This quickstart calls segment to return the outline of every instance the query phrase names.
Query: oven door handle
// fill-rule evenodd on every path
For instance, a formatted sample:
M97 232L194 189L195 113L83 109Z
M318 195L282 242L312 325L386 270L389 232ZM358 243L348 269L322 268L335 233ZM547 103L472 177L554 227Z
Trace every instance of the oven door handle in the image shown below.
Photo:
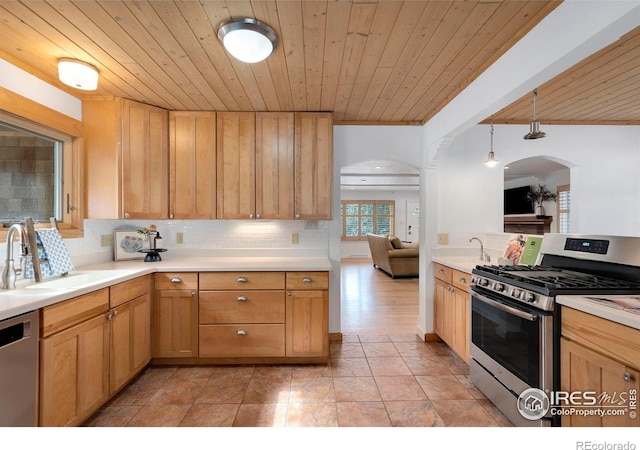
M516 316L523 319L531 321L535 321L539 318L536 316L496 301L477 293L477 291L473 291L472 296L483 302L503 311Z

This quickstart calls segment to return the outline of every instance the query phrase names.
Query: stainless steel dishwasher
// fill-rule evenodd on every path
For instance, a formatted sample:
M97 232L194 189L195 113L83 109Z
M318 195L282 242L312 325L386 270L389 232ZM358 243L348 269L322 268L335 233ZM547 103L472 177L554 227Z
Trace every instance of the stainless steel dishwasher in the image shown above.
M0 321L0 427L24 427L36 425L37 362L38 354L38 313L36 311Z

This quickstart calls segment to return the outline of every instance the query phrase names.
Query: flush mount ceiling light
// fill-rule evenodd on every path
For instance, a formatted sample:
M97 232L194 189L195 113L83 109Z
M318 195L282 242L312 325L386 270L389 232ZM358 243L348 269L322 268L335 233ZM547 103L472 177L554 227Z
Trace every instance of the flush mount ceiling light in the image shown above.
M267 25L255 19L249 18L242 18L238 19L232 19L224 22L218 30L218 37L227 51L238 60L249 63L257 63L267 58L278 45L278 39L274 30Z
M530 132L524 136L524 139L527 140L537 139L546 137L545 133L539 130L540 124L537 118L536 109L537 89L534 89L533 93L534 97L533 102L533 120L530 126Z
M499 162L495 157L493 149L493 136L494 132L493 123L493 117L491 117L490 135L491 137L490 151L488 155L488 159L484 162L484 165L491 168L496 166Z
M68 58L63 58L58 60L58 73L60 81L65 84L72 87L83 90L93 90L97 89L98 83L98 72L97 68L90 64L85 62Z

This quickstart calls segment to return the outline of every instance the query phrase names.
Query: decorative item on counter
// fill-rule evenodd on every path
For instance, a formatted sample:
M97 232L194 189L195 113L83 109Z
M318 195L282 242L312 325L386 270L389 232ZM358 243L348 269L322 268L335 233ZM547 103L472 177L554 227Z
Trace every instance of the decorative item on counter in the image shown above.
M123 260L140 259L144 257L138 252L143 249L145 244L142 237L135 234L140 230L132 229L116 229L114 232L113 242L114 256L115 261Z
M556 201L557 195L556 193L552 193L547 187L547 185L539 184L537 189L531 191L527 194L527 198L532 201L536 203L536 207L535 212L537 218L545 218L545 212L544 208L542 204L545 201Z
M137 251L140 253L146 253L144 260L146 262L154 262L162 260L159 253L168 251L162 247L162 238L155 224L150 224L149 227L145 227L137 230L138 233L143 235L147 242L147 244L142 248Z
M526 241L526 236L521 234L515 234L510 236L507 248L504 254L504 258L510 259L515 266L519 264Z
M137 230L137 234L138 233L142 235L146 245L142 248L152 250L152 240L157 233L157 226L154 224L150 224L149 227L144 227Z
M520 260L520 264L524 265L533 266L537 264L541 245L543 238L542 236L536 236L530 235L526 237L526 241L521 254Z
M154 240L154 246L153 248L157 250L161 250L163 248L162 246L163 238L161 237L159 232L157 232L155 237Z

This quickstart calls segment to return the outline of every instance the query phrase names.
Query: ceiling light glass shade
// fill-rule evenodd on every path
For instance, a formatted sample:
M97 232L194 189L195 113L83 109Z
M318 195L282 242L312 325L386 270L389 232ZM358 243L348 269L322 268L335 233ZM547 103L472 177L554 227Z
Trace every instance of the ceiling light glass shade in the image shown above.
M532 122L530 126L530 132L524 136L524 139L527 140L537 139L546 137L546 133L540 131L540 123L537 119L536 103L537 97L537 89L534 89L533 93L534 97L533 104L533 118Z
M83 90L93 90L97 89L98 83L98 70L91 64L76 60L67 58L63 58L58 61L58 73L60 81L65 84L72 87Z
M218 37L227 51L238 60L249 63L257 63L267 58L278 45L278 39L274 30L267 25L254 19L248 18L232 19L222 24L218 30Z

